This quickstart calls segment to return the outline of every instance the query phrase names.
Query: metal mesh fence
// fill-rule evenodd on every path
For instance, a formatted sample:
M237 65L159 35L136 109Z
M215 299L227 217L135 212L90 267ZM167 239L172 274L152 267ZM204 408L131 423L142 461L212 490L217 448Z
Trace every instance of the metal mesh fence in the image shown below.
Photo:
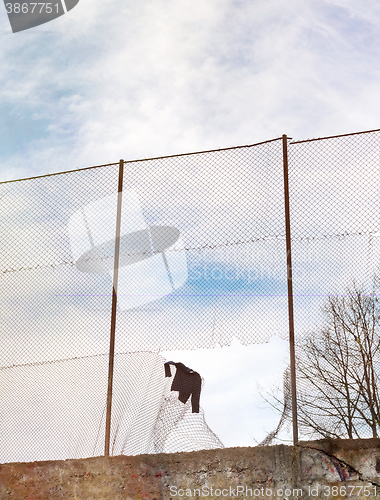
M1 419L0 462L75 458L101 455L105 446L110 333L116 241L119 251L114 370L109 452L114 455L179 451L220 447L224 445L206 423L204 412L191 413L190 402L181 403L164 374L164 351L195 350L230 345L235 338L243 345L267 342L274 335L287 340L289 333L284 201L284 138L249 146L124 163L120 234L116 234L118 202L119 163L0 184L1 249L0 379ZM380 226L379 207L380 131L288 143L294 314L297 358L298 414L301 437L366 437L377 435L379 414L377 386L379 369L378 309L376 296ZM278 427L261 443L270 444L291 416L291 386L289 369L284 374L284 403Z
M76 359L17 366L1 370L2 400L1 414L2 432L0 462L51 460L96 456L102 455L104 451L108 358L107 354ZM181 403L175 393L170 391L170 380L165 378L162 367L166 360L157 353L147 352L119 354L115 355L115 379L113 399L111 455L172 452L223 447L222 441L207 427L203 411L192 415L190 400L185 404Z
M380 366L378 310L377 301L378 284L374 278L379 272L380 200L380 131L373 131L315 140L289 143L289 165L295 330L297 338L298 381L298 413L301 435L305 437L378 437L380 413L378 387Z
M266 342L272 335L287 336L286 270L283 265L284 243L282 159L281 139L251 146L125 163L122 194L115 344L115 357L110 447L110 453L151 453L155 451L182 451L223 446L207 425L203 413L191 414L189 407L175 401L163 373L164 358L158 353L165 350L210 348L229 345L234 337L244 344ZM113 164L43 177L2 183L0 187L1 211L1 380L2 462L73 458L100 455L104 447L104 439L117 205L119 165Z
M133 297L128 289L128 281L135 280L132 270L126 266L120 268L118 297L121 305L116 326L125 335L117 335L117 350L166 349L192 349L228 345L235 335L243 344L263 342L276 333L286 336L286 298L284 294L284 271L281 259L284 249L283 193L281 173L282 165L281 142L277 140L257 146L125 164L123 202L128 199L128 193L136 193L151 233L150 244L159 264L147 258L140 264L146 266L143 272L152 277L155 272L158 276L162 258L154 249L155 245L167 247L163 253L169 279L158 278L157 290L152 278L148 295L144 288L138 289ZM123 244L124 230L121 228L121 260L127 251ZM271 313L277 309L283 310L285 315ZM139 336L132 335L138 329ZM150 245L146 252L151 253Z

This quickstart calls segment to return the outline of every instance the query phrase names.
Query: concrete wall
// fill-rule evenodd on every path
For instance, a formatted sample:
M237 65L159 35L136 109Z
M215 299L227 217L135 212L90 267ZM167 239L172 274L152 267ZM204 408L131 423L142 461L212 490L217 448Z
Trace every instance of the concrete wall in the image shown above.
M77 460L6 464L0 466L0 498L10 500L74 499L89 500L120 500L139 499L143 500L215 498L292 499L331 499L354 498L367 499L380 498L380 439L363 440L327 440L302 443L296 447L280 445L268 447L234 448L186 453L92 458Z

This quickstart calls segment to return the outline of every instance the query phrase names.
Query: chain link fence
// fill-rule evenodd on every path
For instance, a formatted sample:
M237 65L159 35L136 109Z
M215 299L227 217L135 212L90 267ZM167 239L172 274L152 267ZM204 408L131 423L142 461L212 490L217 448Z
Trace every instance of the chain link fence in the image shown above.
M284 240L282 169L282 145L280 139L252 146L124 163L120 232L114 367L110 445L110 454L179 451L224 446L207 425L203 413L194 414L170 392L170 379L164 377L164 359L159 352L228 346L235 337L244 345L264 342L276 334L286 338L286 276L281 257L285 251ZM106 408L119 172L119 164L108 165L1 184L1 342L1 412L2 432L0 462L75 458L102 454L105 447Z
M170 388L172 379L165 377L163 352L207 349L230 345L235 338L243 345L266 343L272 336L289 339L288 301L284 201L284 137L254 145L168 157L123 162L123 190L118 197L119 163L0 184L1 248L1 342L0 365L1 419L0 462L81 458L101 455L106 446L107 394L109 387L109 355L116 247L119 251L112 396L109 450L112 455L182 451L222 447L222 442L207 424L205 412L192 413L189 399L184 405ZM327 322L321 311L329 296L342 296L354 277L367 290L378 267L380 132L375 131L312 141L288 142L294 314L298 366L299 416L301 436L324 436L322 430L308 426L307 415L320 408L319 423L332 417L322 403L335 387L322 394L302 367L307 339L320 337ZM290 384L286 382L285 403L280 425L291 419ZM362 399L354 418L372 412ZM342 417L335 429L344 438L347 434ZM378 377L377 351L373 355L373 377ZM120 229L115 233L119 199ZM281 426L264 442L271 443ZM322 372L330 369L326 360ZM361 438L369 431L364 425Z
M297 336L297 375L298 415L300 435L304 438L359 438L378 437L380 417L379 391L380 353L379 309L377 300L380 257L380 131L372 131L320 139L289 143L289 168L295 332Z

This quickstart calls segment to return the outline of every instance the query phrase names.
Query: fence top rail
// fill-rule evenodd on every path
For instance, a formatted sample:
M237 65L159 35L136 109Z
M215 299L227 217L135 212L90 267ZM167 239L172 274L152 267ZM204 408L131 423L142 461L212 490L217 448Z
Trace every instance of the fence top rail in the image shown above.
M329 136L317 138L303 140L290 142L289 144L296 144L308 142L318 141L328 139L357 135L375 132L379 132L380 130L380 129L372 129L374 130L369 130L351 133L341 134L339 135Z
M141 162L186 156L209 153L246 148L257 146L264 144L282 140L282 136L277 138L268 140L252 144L222 148L210 150L201 151L186 153L177 154L155 157L146 158L131 160L124 160L124 164L134 163ZM0 181L0 185L8 183L24 181L53 176L71 173L75 172L104 167L111 166L115 165L115 166L119 165L119 161L112 163L98 165L76 169L41 175L24 178L5 181Z
M230 150L253 147L272 142L282 140L282 136L277 138L264 141L252 144L207 150L185 153L153 157L130 160L124 160L124 164L156 160L186 156L209 153ZM119 165L119 161L106 164L98 165L80 168L76 169L29 177L25 178L0 181L0 185L15 182L30 180L47 177L71 173L86 170L116 165ZM318 141L329 139L363 134L376 132L380 132L380 129L373 129L364 131L349 133L302 140L289 142L290 145ZM292 140L291 136L286 139Z

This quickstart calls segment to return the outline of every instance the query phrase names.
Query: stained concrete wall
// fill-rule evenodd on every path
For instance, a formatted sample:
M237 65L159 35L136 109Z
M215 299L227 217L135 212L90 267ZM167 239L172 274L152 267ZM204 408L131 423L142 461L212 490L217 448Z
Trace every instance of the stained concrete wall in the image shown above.
M231 448L187 453L108 457L101 457L77 460L5 464L0 466L0 498L10 500L74 499L89 500L155 500L244 498L263 499L332 499L353 498L367 499L380 498L380 439L363 440L329 440L304 442L296 447L282 445L269 447Z

